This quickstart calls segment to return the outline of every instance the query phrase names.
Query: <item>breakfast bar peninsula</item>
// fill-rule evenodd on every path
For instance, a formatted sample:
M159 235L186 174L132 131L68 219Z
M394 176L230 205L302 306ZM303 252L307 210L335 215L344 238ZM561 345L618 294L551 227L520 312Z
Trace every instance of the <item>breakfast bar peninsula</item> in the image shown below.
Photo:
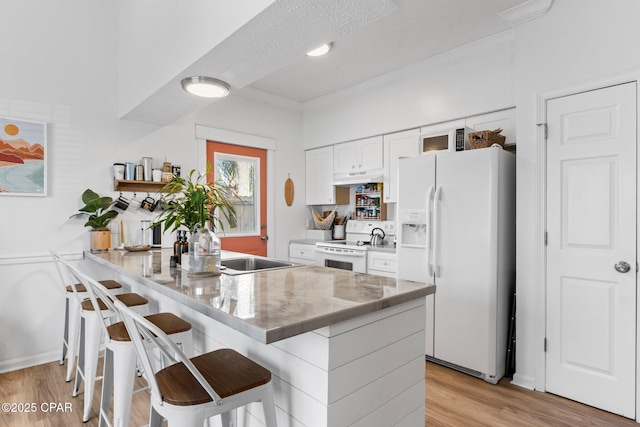
M173 312L193 324L196 354L222 347L234 348L272 371L278 427L322 426L423 426L425 410L425 296L435 292L435 286L330 268L299 265L242 274L226 274L204 278L192 278L183 270L169 267L171 249L140 252L112 251L86 254L85 267L102 276L107 274L157 304L159 310ZM254 404L238 414L239 426L260 426L264 424L262 408ZM248 255L223 251L223 261Z

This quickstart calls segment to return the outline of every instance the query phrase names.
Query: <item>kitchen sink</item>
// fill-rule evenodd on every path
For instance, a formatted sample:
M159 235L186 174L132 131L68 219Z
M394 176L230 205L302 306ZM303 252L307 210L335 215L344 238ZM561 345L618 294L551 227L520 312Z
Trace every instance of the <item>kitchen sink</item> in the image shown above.
M294 267L300 265L295 263L284 261L260 257L242 257L244 258L227 259L221 261L221 273L229 275L234 275L250 273L261 271Z

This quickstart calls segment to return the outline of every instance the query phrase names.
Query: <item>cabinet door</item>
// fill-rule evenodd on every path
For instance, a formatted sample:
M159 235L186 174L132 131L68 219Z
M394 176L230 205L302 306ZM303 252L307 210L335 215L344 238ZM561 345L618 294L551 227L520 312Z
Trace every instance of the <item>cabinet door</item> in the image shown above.
M359 166L361 170L366 170L383 169L383 140L382 136L373 137L359 140L360 162Z
M384 198L384 203L393 203L397 202L397 187L398 159L416 157L419 155L419 141L420 129L406 131L387 135L384 136L384 176L383 180Z
M307 205L316 205L331 204L335 203L335 188L332 184L333 178L333 147L330 146L306 151L306 170L305 199Z
M381 136L378 136L334 145L334 173L349 173L368 170L379 169L383 168L383 140Z
M334 145L333 150L333 173L350 173L356 171L361 163L360 154L360 148L358 140L352 142L342 143Z

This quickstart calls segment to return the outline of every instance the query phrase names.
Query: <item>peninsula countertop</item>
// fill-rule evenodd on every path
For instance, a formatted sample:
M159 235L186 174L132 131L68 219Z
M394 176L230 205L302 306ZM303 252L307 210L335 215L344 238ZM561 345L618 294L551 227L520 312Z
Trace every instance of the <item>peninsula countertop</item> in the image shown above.
M236 275L224 275L202 278L191 278L185 270L169 267L172 248L140 252L111 251L102 253L86 253L86 258L115 271L179 302L255 339L266 344L324 327L426 296L435 292L435 286L427 284L323 267L301 265L289 268ZM222 258L229 259L248 255L223 251Z

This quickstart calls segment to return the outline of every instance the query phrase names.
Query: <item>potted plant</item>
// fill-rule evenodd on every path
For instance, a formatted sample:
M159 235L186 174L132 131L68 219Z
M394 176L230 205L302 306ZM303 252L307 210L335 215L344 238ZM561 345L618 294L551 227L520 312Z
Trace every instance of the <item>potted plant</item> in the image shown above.
M103 250L108 250L110 246L111 240L110 231L108 227L110 221L118 215L118 211L108 209L114 204L113 198L107 196L102 197L90 189L86 189L82 195L82 200L85 206L79 209L79 212L70 217L81 216L88 216L88 219L84 225L86 227L91 227L90 248L92 251Z
M187 228L191 234L188 254L183 254L180 262L183 269L188 269L190 275L202 276L220 274L220 240L215 234L216 225L224 230L224 220L233 227L235 223L235 209L229 200L231 193L228 189L219 183L206 181L211 166L207 164L207 170L205 174L197 174L194 168L187 177L174 176L162 189L172 198L164 205L163 210L153 225L164 224L164 231L173 231L182 226Z
M210 167L208 163L206 174L199 174L194 177L196 170L192 169L187 177L174 176L162 189L171 199L164 205L163 210L153 225L164 224L164 231L175 231L181 226L186 227L191 234L195 233L198 224L203 227L209 225L214 232L217 224L224 231L223 217L228 224L235 224L235 209L229 200L231 193L221 184L214 182L206 182Z

